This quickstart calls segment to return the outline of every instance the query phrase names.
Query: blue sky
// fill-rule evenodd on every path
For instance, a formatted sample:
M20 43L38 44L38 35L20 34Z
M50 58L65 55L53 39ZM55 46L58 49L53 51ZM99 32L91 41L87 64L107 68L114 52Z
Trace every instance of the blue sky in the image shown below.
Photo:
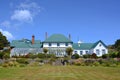
M25 38L30 39L33 34L35 35L35 39L44 41L45 37L45 32L47 32L49 36L55 33L58 33L63 34L66 36L71 35L73 41L77 43L78 39L84 42L95 42L99 40L101 40L107 44L114 44L115 41L120 38L120 0L0 0L0 30L8 39L10 41L12 40Z

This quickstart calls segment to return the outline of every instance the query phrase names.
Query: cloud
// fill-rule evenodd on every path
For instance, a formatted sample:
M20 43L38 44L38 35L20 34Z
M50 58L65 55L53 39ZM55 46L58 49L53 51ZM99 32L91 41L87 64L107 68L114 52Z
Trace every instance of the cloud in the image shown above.
M41 10L41 8L37 3L33 2L29 3L26 2L22 3L18 6L18 9L29 10L34 16L38 14Z
M7 39L13 39L14 38L12 34L10 32L2 30L3 29L0 29L0 33L1 31L3 35L7 37Z
M2 26L8 28L12 25L11 24L9 21L5 21L1 23L0 26Z
M28 10L15 10L13 15L11 17L12 20L16 20L24 22L31 22L33 20L31 12Z
M19 5L17 7L13 12L13 15L11 16L11 20L16 20L22 22L33 22L33 18L40 12L40 6L36 4L38 3L33 2L31 3L24 3L26 2L22 3Z

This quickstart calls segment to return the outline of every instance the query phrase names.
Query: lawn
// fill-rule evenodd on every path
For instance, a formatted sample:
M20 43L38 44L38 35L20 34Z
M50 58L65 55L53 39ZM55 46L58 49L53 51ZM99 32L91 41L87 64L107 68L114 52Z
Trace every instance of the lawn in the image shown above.
M43 65L45 66L29 67L20 67L4 68L0 68L0 80L120 80L120 67L98 67L82 66L49 66Z

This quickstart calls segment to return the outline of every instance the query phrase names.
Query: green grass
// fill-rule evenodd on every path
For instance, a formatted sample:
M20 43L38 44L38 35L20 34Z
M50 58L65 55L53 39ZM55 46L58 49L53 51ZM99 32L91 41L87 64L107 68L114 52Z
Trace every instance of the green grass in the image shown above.
M40 66L38 67L20 67L4 68L0 68L0 80L120 80L120 67L98 67L82 66Z

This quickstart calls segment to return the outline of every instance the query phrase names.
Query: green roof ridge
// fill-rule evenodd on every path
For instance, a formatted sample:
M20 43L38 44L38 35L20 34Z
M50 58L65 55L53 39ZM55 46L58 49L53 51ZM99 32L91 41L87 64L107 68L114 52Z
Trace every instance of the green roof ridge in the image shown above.
M62 34L54 34L52 35L45 40L44 42L73 42L71 40Z

